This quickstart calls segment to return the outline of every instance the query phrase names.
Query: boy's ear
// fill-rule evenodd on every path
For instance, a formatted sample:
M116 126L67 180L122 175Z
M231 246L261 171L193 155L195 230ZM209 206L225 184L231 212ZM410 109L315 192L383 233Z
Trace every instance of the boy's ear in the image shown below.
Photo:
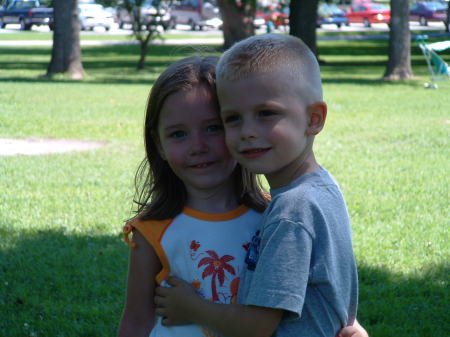
M312 104L308 107L308 111L309 121L306 133L309 136L317 135L323 128L324 126L327 114L327 106L325 102L320 101Z

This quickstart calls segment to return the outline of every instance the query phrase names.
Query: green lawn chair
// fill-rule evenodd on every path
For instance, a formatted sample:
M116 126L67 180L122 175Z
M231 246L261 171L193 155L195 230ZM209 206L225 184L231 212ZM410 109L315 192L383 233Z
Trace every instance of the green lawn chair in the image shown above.
M431 76L431 83L425 83L425 88L431 88L435 89L438 87L436 81L444 79L450 79L450 68L447 63L436 53L450 48L450 41L445 41L427 44L424 40L428 37L420 34L416 39L421 50L426 60L428 68L430 72Z

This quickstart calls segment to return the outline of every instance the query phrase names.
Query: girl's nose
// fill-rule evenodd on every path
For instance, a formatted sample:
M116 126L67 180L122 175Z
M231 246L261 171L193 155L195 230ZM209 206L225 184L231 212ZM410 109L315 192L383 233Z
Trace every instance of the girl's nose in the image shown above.
M193 135L192 139L191 150L191 154L196 155L194 154L199 154L208 152L209 148L206 138L203 135L199 134L195 134L197 135Z

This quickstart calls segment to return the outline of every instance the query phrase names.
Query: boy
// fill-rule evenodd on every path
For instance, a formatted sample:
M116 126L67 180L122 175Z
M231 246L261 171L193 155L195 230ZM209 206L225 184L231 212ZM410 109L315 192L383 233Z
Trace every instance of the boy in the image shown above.
M247 269L239 289L238 305L222 305L201 299L182 281L175 278L169 279L172 289L157 288L157 311L167 325L195 322L203 325L226 336L335 336L341 328L353 324L356 316L358 290L357 271L351 243L351 232L346 206L339 188L330 174L317 163L313 150L314 137L323 129L328 109L323 101L319 66L315 57L299 39L284 35L269 34L249 38L236 44L222 56L217 67L217 88L222 118L226 132L226 141L232 155L244 166L255 173L264 174L271 188L272 201L264 214L261 229L254 238L247 257Z

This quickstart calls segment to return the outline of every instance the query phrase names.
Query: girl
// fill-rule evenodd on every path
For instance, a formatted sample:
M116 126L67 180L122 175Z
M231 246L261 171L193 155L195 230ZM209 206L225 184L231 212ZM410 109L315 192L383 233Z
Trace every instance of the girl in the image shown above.
M195 325L168 327L161 325L161 319L155 320L154 291L157 283L163 284L168 275L175 275L189 282L201 296L216 302L235 303L239 282L239 277L244 270L244 260L251 238L259 226L261 215L267 204L255 176L244 169L232 158L225 145L224 136L215 89L215 67L218 57L188 57L169 66L160 76L152 87L147 107L144 134L146 157L142 162L136 175L136 191L137 215L124 226L125 238L131 247L126 303L119 328L118 336L179 336L183 337L216 336L215 333ZM133 232L132 242L128 238L129 232ZM364 337L356 329L358 337Z
M155 282L161 283L169 275L176 275L191 283L203 297L222 303L235 302L239 280L249 242L260 221L260 215L267 203L258 186L255 175L241 168L231 156L225 146L223 129L218 112L218 104L215 93L215 71L216 57L189 57L173 64L159 76L151 91L147 108L144 133L146 157L141 164L136 177L138 213L125 227L125 234L133 233L132 242L128 241L133 248L130 256L127 297L124 311L119 329L119 336L213 336L213 333L195 325L189 325L169 328L161 325L160 320L155 322L155 306L153 302Z

